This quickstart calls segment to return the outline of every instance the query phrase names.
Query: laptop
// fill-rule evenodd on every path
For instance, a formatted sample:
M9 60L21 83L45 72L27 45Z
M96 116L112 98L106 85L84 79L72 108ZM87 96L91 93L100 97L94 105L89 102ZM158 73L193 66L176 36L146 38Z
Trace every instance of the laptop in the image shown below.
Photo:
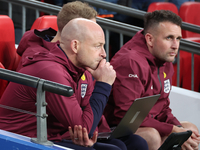
M157 101L160 96L160 94L155 95L146 97L139 98L134 101L122 119L119 124L115 127L111 128L111 132L102 132L98 134L98 140L103 140L107 139L118 138L129 135L136 132L136 131L139 127L145 118L148 114L151 109Z

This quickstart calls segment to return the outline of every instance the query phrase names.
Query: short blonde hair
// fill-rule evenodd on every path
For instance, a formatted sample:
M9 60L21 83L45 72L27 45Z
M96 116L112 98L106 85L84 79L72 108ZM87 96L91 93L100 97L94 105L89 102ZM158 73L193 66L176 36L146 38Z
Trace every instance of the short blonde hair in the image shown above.
M86 3L85 3L78 1L73 1L75 2L70 2L64 5L63 6L61 10L60 11L57 16L57 20L58 30L61 32L64 26L71 20L75 18L81 18L79 17L83 18L90 19L96 18L97 14L98 14L96 10L92 7L90 6Z

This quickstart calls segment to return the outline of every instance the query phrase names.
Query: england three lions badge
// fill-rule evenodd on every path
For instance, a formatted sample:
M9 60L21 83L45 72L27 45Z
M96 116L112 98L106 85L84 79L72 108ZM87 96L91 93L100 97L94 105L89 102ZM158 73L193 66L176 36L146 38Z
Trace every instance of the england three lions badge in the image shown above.
M81 84L81 97L84 98L86 93L87 88L87 84Z
M164 91L165 93L169 93L170 91L170 80L168 79L164 81Z

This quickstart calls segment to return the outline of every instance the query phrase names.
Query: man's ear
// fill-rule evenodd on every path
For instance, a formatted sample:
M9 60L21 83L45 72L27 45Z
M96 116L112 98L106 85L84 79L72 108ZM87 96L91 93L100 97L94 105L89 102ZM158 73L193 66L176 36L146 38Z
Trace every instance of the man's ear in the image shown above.
M152 47L153 45L153 35L149 33L146 33L145 36L146 42L148 47Z
M71 48L74 53L77 53L79 48L79 44L80 44L78 40L72 40L71 43Z

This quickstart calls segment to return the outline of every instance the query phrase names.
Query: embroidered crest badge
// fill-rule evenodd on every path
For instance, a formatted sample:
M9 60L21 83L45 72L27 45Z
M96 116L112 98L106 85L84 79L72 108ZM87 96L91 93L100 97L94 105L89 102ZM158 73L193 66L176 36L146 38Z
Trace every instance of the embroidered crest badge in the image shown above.
M164 91L165 93L169 93L170 91L170 80L168 79L164 81Z
M81 84L81 97L84 98L86 93L87 88L87 84Z

